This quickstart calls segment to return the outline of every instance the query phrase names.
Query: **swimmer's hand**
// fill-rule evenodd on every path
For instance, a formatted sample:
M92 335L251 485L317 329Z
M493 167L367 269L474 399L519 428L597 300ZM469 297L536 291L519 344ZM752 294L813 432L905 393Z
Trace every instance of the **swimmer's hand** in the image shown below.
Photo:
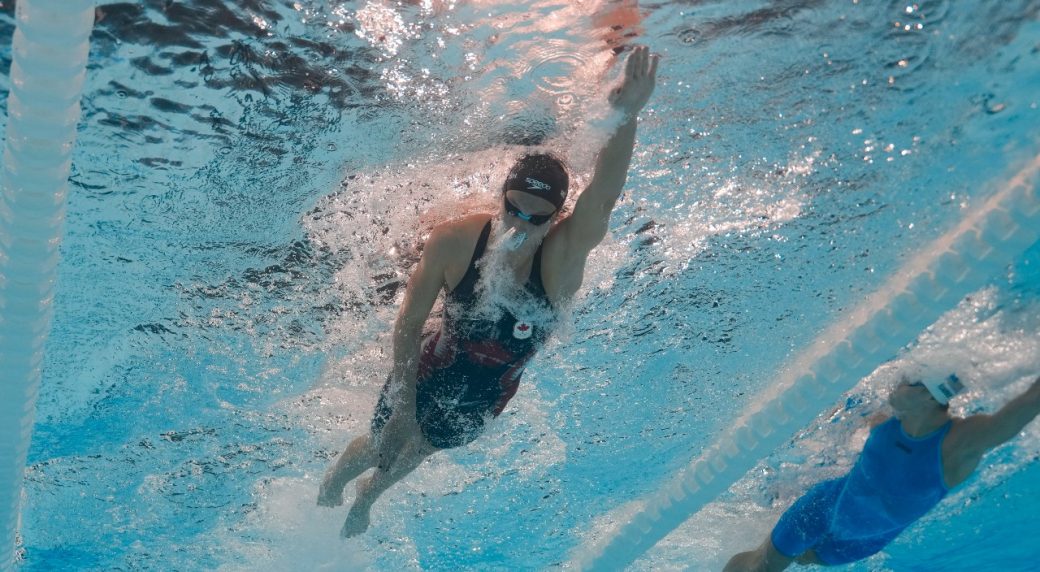
M636 46L626 59L624 73L615 87L611 91L609 99L612 106L622 111L628 119L633 119L647 103L655 87L657 67L661 57L656 54L651 55L649 48L645 46Z
M377 444L378 458L377 467L387 472L401 459L409 459L421 448L424 439L415 417L415 406L411 404L399 404L382 430Z

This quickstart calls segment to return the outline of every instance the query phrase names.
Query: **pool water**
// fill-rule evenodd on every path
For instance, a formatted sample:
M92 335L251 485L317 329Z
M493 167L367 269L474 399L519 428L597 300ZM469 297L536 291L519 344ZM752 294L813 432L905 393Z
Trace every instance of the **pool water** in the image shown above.
M1040 1L999 2L810 0L645 2L596 0L577 2L250 0L144 1L99 5L70 194L59 290L26 481L22 570L540 570L561 567L576 547L597 537L710 443L756 399L787 360L919 250L1040 153ZM376 503L370 533L348 542L336 536L346 511L315 508L316 487L329 461L367 425L386 371L390 328L423 233L465 203L487 208L520 143L540 140L568 157L580 187L610 122L602 102L616 50L629 43L646 43L663 56L657 90L642 118L627 190L612 219L612 235L591 259L584 289L560 335L530 364L518 395L488 433L469 447L436 455ZM847 469L864 438L862 419L880 407L893 374L884 366L835 404L821 404L822 417L636 563L636 570L719 570L731 554L757 546L780 514L809 484ZM1011 444L991 453L978 474L880 554L848 570L1030 570L1039 553L1031 534L1040 483L1040 427L1035 423ZM971 383L970 397L953 403L957 415L994 410L1040 371L1040 245L928 329L908 354L957 364ZM13 9L2 4L0 36L13 33ZM0 61L8 69L11 43L4 41Z

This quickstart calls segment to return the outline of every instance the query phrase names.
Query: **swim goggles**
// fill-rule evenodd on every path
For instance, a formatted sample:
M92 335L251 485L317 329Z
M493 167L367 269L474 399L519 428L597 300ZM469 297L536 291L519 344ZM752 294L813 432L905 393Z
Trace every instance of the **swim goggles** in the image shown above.
M529 214L524 212L510 201L507 196L504 195L504 199L505 209L508 214L514 216L531 224L537 226L544 224L550 220L555 215L557 211L547 214Z

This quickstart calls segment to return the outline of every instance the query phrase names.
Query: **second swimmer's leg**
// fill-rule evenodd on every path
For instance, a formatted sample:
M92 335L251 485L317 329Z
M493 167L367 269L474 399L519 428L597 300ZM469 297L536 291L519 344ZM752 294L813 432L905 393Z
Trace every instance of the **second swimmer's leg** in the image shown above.
M779 552L773 544L771 538L767 538L764 543L755 550L741 553L731 558L724 568L724 572L778 572L787 568L795 560Z
M377 465L377 454L370 433L353 440L328 470L319 489L318 505L329 507L339 506L343 504L343 491L347 484L365 471Z
M417 437L417 444L397 457L393 465L386 467L377 467L372 475L358 482L356 499L348 514L341 531L341 536L347 538L355 536L366 531L369 525L371 507L381 494L413 471L431 454L437 450L431 446L421 437Z

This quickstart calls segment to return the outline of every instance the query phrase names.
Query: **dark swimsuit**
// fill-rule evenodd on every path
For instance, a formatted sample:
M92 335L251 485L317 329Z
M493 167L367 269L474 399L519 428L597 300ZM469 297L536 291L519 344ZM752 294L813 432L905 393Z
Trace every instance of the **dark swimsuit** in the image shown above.
M416 418L424 436L436 448L451 448L468 444L481 434L488 420L499 415L516 392L525 365L549 336L553 324L533 324L503 309L497 321L477 314L476 286L481 275L477 265L484 253L491 230L489 221L481 233L466 273L456 287L446 294L441 331L424 336L418 370ZM525 289L540 309L539 315L553 315L541 278L541 247L538 248ZM372 422L372 434L378 434L392 413L388 379L381 392Z

